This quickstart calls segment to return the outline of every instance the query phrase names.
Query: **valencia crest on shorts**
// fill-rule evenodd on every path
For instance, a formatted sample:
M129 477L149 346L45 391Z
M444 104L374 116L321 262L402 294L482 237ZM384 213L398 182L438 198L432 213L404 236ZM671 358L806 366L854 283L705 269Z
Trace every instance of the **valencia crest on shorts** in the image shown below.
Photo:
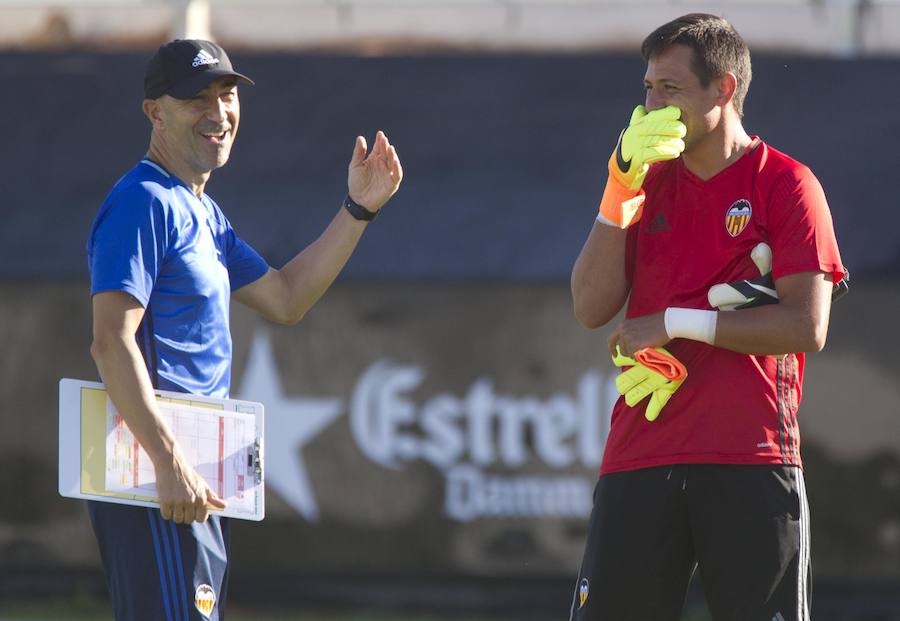
M731 237L736 237L745 229L750 220L752 213L752 209L749 201L745 199L739 199L733 203L726 213L725 220L725 226L726 230Z
M589 582L587 578L581 580L579 587L579 608L583 607L588 599L589 589Z
M206 584L201 584L196 588L195 595L195 605L199 612L206 617L209 617L216 603L216 594L212 587Z

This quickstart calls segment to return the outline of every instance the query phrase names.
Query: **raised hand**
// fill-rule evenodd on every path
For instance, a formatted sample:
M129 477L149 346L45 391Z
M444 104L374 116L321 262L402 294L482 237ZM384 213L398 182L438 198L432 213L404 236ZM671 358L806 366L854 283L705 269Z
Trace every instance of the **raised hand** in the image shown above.
M642 215L645 196L641 187L652 163L678 158L686 147L683 139L686 134L686 127L680 120L681 112L679 108L672 106L648 112L644 106L637 106L633 111L628 127L623 130L608 163L609 176L599 208L598 222L624 229L639 221Z
M675 159L680 156L685 147L683 139L686 134L686 127L680 120L681 112L679 108L672 106L648 112L644 106L637 106L634 110L629 124L621 134L608 166L610 174L623 186L632 191L637 191L641 186L651 164L658 161Z
M358 204L370 211L377 212L390 198L397 191L403 175L402 167L394 146L390 144L385 134L379 130L376 135L373 148L367 157L367 144L364 137L358 135L348 170L348 191L351 199Z

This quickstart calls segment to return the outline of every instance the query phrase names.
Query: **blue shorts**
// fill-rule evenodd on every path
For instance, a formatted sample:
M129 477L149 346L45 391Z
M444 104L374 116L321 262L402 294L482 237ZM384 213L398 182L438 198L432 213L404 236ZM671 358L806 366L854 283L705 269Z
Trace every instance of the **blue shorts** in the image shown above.
M163 519L158 509L101 502L88 501L88 511L98 543L110 593L116 621L218 621L223 620L228 578L229 519L211 515L206 523L179 524Z

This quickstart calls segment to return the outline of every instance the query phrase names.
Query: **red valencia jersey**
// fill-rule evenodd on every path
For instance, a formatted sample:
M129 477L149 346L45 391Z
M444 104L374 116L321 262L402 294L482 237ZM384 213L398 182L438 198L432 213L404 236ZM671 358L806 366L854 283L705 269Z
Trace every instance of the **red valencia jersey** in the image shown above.
M743 157L706 182L687 170L681 158L653 165L644 183L646 201L642 219L628 230L625 267L632 287L625 316L631 318L657 313L671 306L710 310L706 295L712 285L760 276L749 254L763 240L772 247L774 279L800 272L828 272L836 283L844 274L829 209L821 186L809 168L755 139ZM675 339L665 347L687 367L688 377L653 423L644 419L646 400L629 408L621 397L614 407L601 473L680 463L761 464L801 465L797 412L802 392L804 353L783 357L744 355L688 339Z

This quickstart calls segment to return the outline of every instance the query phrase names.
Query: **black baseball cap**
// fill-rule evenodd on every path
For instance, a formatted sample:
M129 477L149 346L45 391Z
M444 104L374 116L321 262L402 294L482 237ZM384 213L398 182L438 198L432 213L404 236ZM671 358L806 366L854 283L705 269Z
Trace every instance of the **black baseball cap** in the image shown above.
M148 62L144 80L144 91L146 99L155 99L166 94L178 99L189 99L205 88L213 81L224 76L233 76L250 85L255 84L250 78L233 70L231 63L224 49L213 42L193 39L177 39L162 45Z

